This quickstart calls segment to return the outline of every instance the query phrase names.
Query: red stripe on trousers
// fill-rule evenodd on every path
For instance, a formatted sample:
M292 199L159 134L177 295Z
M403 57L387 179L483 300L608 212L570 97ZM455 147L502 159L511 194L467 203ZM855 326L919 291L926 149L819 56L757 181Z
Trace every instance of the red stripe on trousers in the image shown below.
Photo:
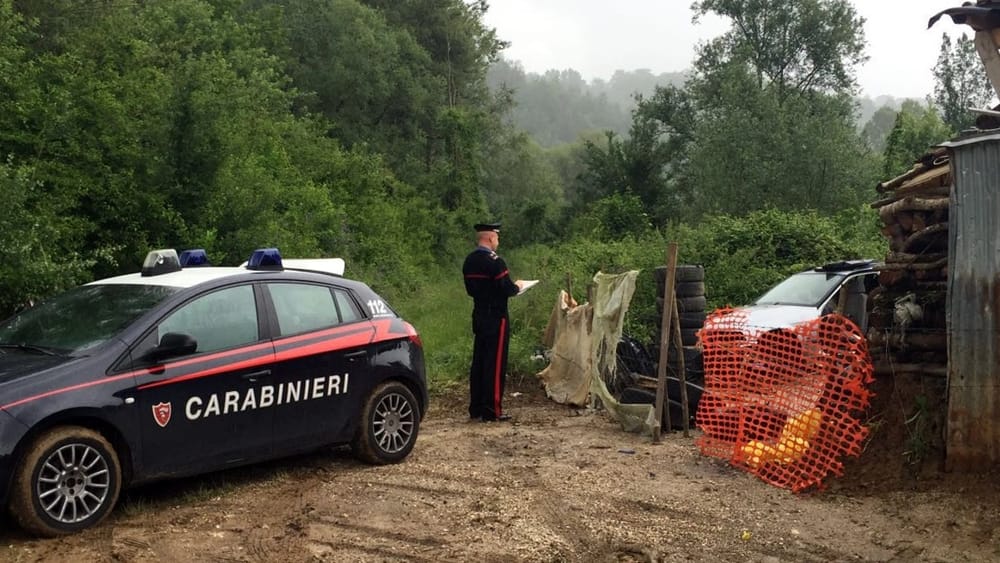
M501 321L498 343L495 371L494 392L494 397L495 417L501 417L501 369L504 346L504 338L507 319L501 319Z

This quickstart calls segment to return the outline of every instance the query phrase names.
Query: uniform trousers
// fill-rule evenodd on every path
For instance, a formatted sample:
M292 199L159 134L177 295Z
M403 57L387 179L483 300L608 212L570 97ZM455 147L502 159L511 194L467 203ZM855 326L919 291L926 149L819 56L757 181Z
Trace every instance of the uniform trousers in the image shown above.
M472 362L470 368L470 399L469 414L471 418L496 419L502 416L502 398L505 385L509 338L510 332L508 319L504 317L497 319L482 320L476 322Z

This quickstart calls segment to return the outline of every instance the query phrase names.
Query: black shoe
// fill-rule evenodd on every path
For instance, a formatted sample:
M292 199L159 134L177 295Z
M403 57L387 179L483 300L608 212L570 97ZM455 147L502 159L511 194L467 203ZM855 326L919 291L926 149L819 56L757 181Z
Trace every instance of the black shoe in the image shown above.
M509 415L501 415L498 417L483 417L481 422L503 422L512 421L512 417Z

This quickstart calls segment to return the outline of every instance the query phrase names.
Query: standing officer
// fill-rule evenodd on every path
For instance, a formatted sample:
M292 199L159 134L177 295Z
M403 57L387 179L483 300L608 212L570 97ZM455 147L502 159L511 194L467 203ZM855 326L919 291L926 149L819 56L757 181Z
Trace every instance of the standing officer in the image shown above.
M477 247L466 258L463 267L465 289L474 301L472 320L474 339L473 355L470 370L470 399L469 414L472 419L480 419L485 422L510 420L509 415L503 414L501 404L505 382L509 336L510 332L507 305L508 298L517 294L522 286L522 280L512 281L504 260L497 253L500 223L482 223L474 225L477 232Z

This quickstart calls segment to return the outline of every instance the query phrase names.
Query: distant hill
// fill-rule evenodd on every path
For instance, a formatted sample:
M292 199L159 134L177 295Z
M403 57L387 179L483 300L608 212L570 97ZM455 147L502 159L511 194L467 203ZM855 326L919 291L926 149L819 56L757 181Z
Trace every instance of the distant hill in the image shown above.
M583 132L597 130L610 130L620 134L626 134L631 123L631 112L635 105L635 94L650 96L657 85L683 84L685 73L666 73L655 75L647 69L631 71L616 71L608 81L597 79L587 83L576 70L550 70L543 74L526 73L519 63L501 60L491 66L487 76L489 87L495 91L503 87L513 90L515 106L511 113L511 119L515 125L528 133L543 147L575 142Z
M683 85L687 76L686 71L654 74L646 68L629 71L618 70L607 80L595 79L587 83L576 69L550 70L543 74L527 73L519 63L501 59L489 68L487 80L491 90L498 91L502 86L513 90L514 107L510 115L511 121L543 147L547 147L576 142L584 132L609 130L622 135L626 135L631 124L631 111L635 108L635 95L650 96L656 86ZM858 108L857 126L859 131L866 127L879 108L887 107L897 112L906 99L884 95L873 98L865 97L857 98Z

